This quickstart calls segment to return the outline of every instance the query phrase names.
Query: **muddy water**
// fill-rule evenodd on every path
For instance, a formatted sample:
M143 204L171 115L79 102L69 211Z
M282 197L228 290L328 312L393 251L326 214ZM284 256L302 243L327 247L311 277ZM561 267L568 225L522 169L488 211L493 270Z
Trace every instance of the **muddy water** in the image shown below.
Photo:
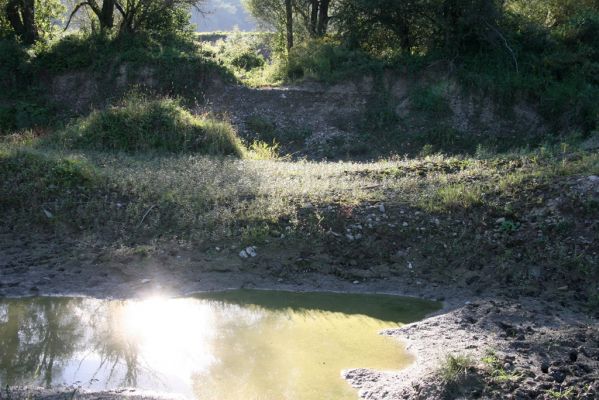
M399 370L413 361L399 342L376 334L382 329L417 320L437 307L435 303L390 296L276 292L243 290L217 293L179 299L153 298L123 301L68 298L37 298L0 300L0 385L73 386L94 390L112 389L126 387L172 393L195 399L357 399L357 393L339 377L342 369L369 368L380 370Z

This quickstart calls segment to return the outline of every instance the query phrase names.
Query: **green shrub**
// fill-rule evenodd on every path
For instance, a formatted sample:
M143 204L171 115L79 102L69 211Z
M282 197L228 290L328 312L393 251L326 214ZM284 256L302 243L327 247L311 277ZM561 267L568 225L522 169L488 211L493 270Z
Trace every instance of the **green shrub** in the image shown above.
M4 92L6 94L15 89L20 81L27 77L28 69L29 55L24 47L20 45L17 41L9 39L0 40L0 92Z
M16 124L15 113L16 111L14 107L8 106L9 107L0 106L0 134L7 133L16 128Z
M265 60L263 56L252 51L248 51L238 55L232 58L231 63L234 67L240 68L246 71L249 71L256 68L263 67L265 64Z
M96 111L72 124L58 134L55 140L68 148L79 148L114 151L135 152L153 151L174 153L187 152L194 152L211 155L230 155L241 157L244 153L244 148L234 129L230 124L207 117L194 116L183 108L179 101L168 98L152 99L134 92L118 104L101 111Z
M286 75L291 79L312 78L324 81L333 82L352 77L360 77L364 75L382 73L384 63L368 55L362 51L357 49L352 49L336 42L328 40L321 39L308 41L299 44L292 49L289 55L286 70Z
M75 158L67 158L55 159L36 152L22 151L0 151L0 176L7 178L0 181L0 208L16 208L39 207L48 202L55 202L59 199L64 198L63 192L71 192L82 193L94 188L98 178L94 168L84 160Z
M439 84L426 86L419 86L413 90L410 96L410 101L413 109L417 111L433 114L437 116L444 115L448 115L451 111L448 100L445 95L447 91L447 84L443 83Z

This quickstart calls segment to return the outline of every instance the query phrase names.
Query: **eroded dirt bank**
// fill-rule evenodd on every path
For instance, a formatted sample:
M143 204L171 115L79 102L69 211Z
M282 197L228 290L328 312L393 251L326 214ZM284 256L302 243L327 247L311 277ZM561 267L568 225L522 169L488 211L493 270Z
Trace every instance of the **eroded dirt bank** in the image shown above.
M277 254L265 255L261 262L249 263L227 252L166 251L157 255L115 255L108 263L101 252L77 250L67 244L39 236L17 236L5 232L0 245L0 296L65 295L81 295L102 298L130 298L161 292L175 297L198 291L246 288L317 291L373 292L415 296L444 301L445 308L438 314L423 321L381 333L407 342L409 350L416 354L417 362L402 372L378 372L366 370L343 371L343 376L367 399L455 399L459 398L518 399L599 399L599 323L576 309L577 304L559 304L555 301L516 296L497 287L476 295L468 289L402 277L380 275L359 281L316 272L299 270L283 275L274 274L272 268L277 262ZM94 394L70 388L59 392L34 389L16 389L14 397L55 398L68 394L80 398L118 398L122 397L157 398L156 394L112 391ZM441 370L448 355L463 356L468 360L465 371L458 373L454 380L447 380Z

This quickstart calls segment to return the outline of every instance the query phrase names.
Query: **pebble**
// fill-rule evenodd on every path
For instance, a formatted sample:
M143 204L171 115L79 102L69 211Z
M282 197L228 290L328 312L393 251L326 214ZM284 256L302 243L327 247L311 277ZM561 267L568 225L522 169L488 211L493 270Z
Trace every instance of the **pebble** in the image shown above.
M243 250L239 253L239 256L244 259L251 258L249 257L253 258L257 256L256 247L254 246L250 246Z

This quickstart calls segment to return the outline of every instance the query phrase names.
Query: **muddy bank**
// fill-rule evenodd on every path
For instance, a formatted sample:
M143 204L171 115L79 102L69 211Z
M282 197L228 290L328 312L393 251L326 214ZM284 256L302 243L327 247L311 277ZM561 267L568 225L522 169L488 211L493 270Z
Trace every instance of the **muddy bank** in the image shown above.
M417 356L417 362L401 373L385 373L362 370L345 371L344 376L352 385L360 390L361 397L367 399L512 399L599 399L599 326L596 321L557 305L533 299L522 298L517 302L507 299L479 299L440 315L397 329L385 331L381 334L393 336L407 343L407 348ZM469 361L466 371L453 381L444 380L442 369L448 355L464 355Z

